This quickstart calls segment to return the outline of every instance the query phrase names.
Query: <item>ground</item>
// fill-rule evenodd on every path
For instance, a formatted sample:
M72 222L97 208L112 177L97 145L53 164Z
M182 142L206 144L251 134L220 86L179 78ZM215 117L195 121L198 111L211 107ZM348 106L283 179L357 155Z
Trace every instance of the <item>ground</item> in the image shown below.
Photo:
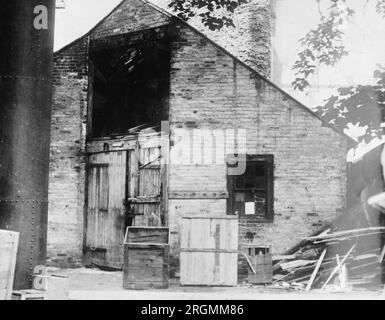
M318 291L302 292L297 291L264 287L265 286L255 287L240 286L236 287L181 287L175 282L171 282L169 289L161 290L126 290L122 288L122 272L107 272L94 269L88 269L84 268L76 269L60 269L50 268L48 272L69 276L70 286L70 299L73 300L178 300L353 300L357 299L364 300L384 300L385 296L382 292L366 291L353 291L345 293L338 292L332 293L327 293Z

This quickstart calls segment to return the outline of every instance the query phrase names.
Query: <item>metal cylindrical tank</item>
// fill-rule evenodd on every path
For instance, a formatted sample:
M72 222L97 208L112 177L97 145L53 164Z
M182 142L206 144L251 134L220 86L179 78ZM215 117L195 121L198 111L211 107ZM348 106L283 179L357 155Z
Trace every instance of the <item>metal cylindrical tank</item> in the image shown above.
M49 157L52 90L51 72L52 68L55 0L0 0L0 229L19 231L20 235L14 285L14 289L27 289L31 287L33 269L36 265L45 264L46 250Z

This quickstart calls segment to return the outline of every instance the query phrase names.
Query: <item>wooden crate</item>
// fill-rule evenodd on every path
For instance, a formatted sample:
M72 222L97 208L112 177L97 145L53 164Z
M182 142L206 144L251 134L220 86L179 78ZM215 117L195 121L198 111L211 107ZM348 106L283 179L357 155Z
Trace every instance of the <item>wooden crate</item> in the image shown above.
M47 295L45 291L33 290L22 290L18 291L13 291L12 296L12 300L47 300Z
M12 296L13 284L17 253L19 236L19 233L15 232L6 231L0 230L0 300L11 300Z
M69 276L56 274L52 274L48 275L45 269L41 269L40 267L36 267L35 272L33 283L33 289L45 292L48 300L69 300ZM38 272L36 272L36 269L38 269Z
M237 285L238 244L238 216L186 216L182 218L181 235L181 241L180 272L181 276L180 280L182 285L232 286Z
M127 230L124 245L123 287L126 289L142 289L155 288L159 289L168 287L169 271L169 255L168 232L168 228L144 227L129 227ZM153 241L160 241L158 242L151 242Z
M256 273L254 274L249 268L248 273L248 282L254 284L267 284L273 282L273 269L271 248L270 246L250 245L245 245L246 252L253 267Z

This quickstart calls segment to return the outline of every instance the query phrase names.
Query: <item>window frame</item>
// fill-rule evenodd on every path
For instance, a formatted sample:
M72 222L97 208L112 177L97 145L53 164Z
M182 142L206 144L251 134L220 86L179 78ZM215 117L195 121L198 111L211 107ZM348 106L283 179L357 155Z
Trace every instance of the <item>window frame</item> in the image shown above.
M252 163L262 162L266 163L266 212L264 217L256 215L251 215L239 214L239 219L254 222L266 223L270 223L274 222L274 159L274 155L268 154L262 155L246 155L247 164ZM235 195L236 189L235 184L235 180L237 176L232 176L227 174L227 187L228 191L227 210L227 215L234 215L235 205ZM227 166L230 167L229 163Z

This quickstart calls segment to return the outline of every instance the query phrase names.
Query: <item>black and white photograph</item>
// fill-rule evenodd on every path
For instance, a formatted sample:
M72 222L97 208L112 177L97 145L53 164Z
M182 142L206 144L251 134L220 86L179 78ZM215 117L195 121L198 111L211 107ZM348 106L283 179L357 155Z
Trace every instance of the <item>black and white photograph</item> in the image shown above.
M252 319L253 302L277 300L385 300L385 0L0 0L0 300L12 300L13 309L18 307L14 300L97 301L132 301L131 316L137 319L215 316Z

